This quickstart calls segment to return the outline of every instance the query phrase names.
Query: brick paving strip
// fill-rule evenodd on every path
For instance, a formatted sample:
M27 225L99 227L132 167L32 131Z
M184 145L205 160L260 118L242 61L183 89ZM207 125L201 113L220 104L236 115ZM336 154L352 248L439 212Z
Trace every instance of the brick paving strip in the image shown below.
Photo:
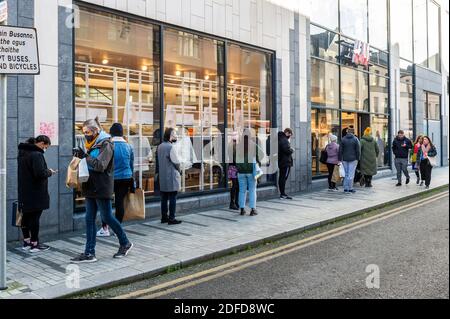
M114 284L121 283L163 273L168 269L172 269L226 254L237 249L260 243L268 239L274 239L293 234L346 217L360 213L365 210L412 197L426 190L413 184L399 188L395 187L396 182L391 176L374 180L374 189L364 189L356 188L358 192L354 195L330 192L326 189L298 195L291 201L275 199L263 200L258 203L259 216L254 217L240 216L238 212L228 210L222 207L180 217L185 222L178 226L161 225L159 220L126 226L125 230L135 247L126 258L118 260L111 258L118 248L117 238L97 238L97 257L99 261L94 264L78 265L80 280L78 289L66 284L67 275L75 268L69 267L69 259L84 250L85 237L78 234L68 238L60 238L46 243L54 248L49 251L33 255L18 248L19 244L9 245L7 260L8 290L0 293L0 298L25 299L59 298ZM449 177L448 168L434 169L431 190L448 185Z

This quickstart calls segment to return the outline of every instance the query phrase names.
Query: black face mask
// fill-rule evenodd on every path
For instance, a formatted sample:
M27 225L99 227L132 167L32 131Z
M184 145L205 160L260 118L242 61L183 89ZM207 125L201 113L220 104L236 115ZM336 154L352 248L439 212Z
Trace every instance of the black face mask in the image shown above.
M95 136L93 135L85 135L85 138L89 144L90 143L95 139Z

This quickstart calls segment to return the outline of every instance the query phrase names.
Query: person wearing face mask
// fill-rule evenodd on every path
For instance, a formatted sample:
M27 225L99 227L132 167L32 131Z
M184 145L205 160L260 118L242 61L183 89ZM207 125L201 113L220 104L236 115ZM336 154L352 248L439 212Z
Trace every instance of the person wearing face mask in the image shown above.
M50 147L51 143L50 138L46 136L39 136L36 138L31 138L25 143L21 143L18 147L19 151L18 158L18 198L19 206L23 213L22 227L22 231L24 239L23 244L23 249L35 253L48 250L51 248L39 242L39 237L40 219L43 211L49 209L50 199L48 189L48 178L58 173L54 170L48 169L44 155L45 151Z
M161 223L167 223L170 225L177 225L183 222L176 220L176 204L178 192L181 187L181 164L178 158L174 145L178 140L177 134L174 128L166 128L164 135L164 142L157 148L157 169L158 175L157 179L159 184L159 188L161 195Z
M278 164L280 173L279 174L279 181L280 199L285 199L292 200L292 197L286 194L285 187L287 181L289 177L291 169L293 165L293 156L294 150L291 146L289 141L293 135L292 129L287 128L282 132L278 132Z
M114 190L114 146L111 140L111 136L102 130L98 119L86 121L83 125L83 133L86 139L85 146L87 154L80 147L73 155L81 159L86 159L89 170L89 180L82 184L82 193L86 200L86 243L85 252L70 260L73 263L92 263L97 261L95 253L96 239L96 222L97 212L100 211L102 221L108 225L118 237L120 245L118 252L112 257L117 258L122 258L127 256L133 245L128 239L123 228L118 220L112 213L112 202Z

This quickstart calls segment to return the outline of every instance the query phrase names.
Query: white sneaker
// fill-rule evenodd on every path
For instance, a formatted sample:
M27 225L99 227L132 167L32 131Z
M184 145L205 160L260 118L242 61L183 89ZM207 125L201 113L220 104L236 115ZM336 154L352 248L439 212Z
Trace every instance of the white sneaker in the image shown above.
M101 228L97 233L97 237L110 237L111 235L109 229L110 228L103 229L105 228Z

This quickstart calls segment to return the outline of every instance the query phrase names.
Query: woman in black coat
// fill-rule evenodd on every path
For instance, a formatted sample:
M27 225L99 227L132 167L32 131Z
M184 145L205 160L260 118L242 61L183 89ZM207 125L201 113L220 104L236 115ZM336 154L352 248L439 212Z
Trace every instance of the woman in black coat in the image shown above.
M19 206L23 213L22 230L24 238L23 249L28 250L33 253L48 250L48 246L39 243L39 230L40 218L43 211L49 209L48 178L57 173L53 170L48 168L44 156L45 151L50 147L51 143L50 139L46 136L40 136L36 138L31 138L25 143L21 143L18 148L19 149L18 162L18 196Z

